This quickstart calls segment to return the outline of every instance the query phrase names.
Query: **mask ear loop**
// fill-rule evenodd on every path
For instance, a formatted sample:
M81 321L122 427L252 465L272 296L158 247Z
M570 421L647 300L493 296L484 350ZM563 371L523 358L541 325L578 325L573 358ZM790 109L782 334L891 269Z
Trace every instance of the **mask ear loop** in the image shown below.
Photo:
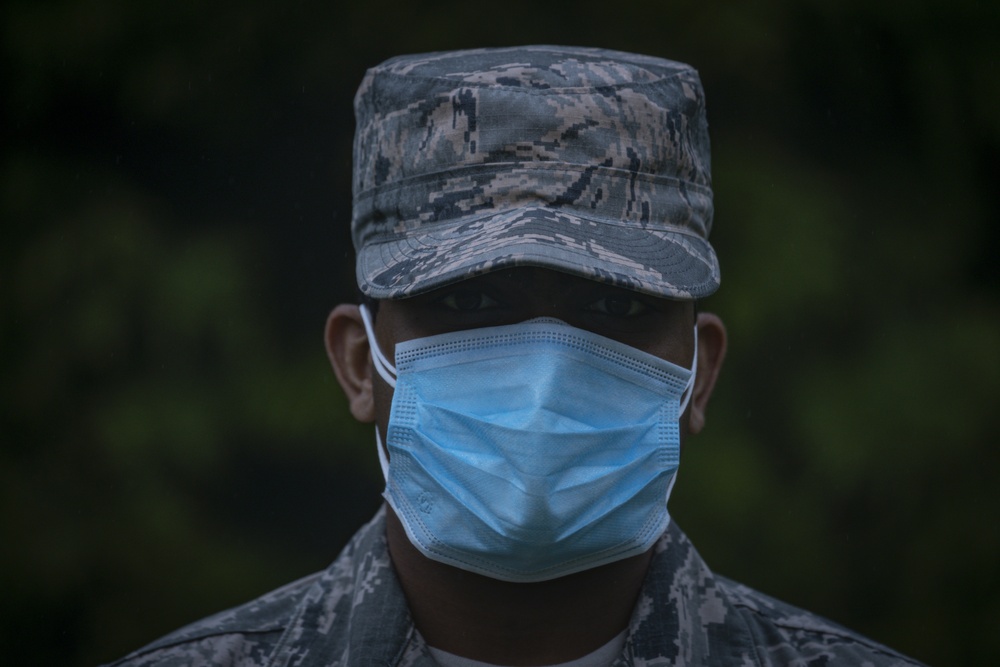
M694 357L691 371L691 375L678 411L678 420L683 415L693 394L698 364L698 334L697 325L694 328Z
M376 432L377 450L379 461L385 482L388 482L388 468L389 464L388 461L378 428L376 426Z
M374 333L369 310L365 304L361 304L359 308L372 354L373 364L376 370L385 382L391 387L396 388L395 369L388 361L380 349ZM384 479L388 482L388 461L378 428L376 427L377 452Z
M366 305L362 303L359 308L365 329L368 338L374 366L376 370L385 382L391 387L395 388L396 384L396 371L393 365L389 362L380 349L376 338L374 334L370 314Z
M694 328L694 357L691 370L691 374L682 400L678 412L678 421L684 413L693 394L698 364L698 332L697 324ZM666 499L669 499L673 488L676 482L679 468L674 471L668 484L666 495Z

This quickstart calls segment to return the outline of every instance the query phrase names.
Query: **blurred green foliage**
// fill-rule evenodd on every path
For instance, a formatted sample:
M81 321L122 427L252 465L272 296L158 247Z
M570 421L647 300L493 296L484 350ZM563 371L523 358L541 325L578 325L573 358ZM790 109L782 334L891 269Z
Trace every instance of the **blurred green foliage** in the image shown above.
M325 566L358 524L377 508L380 478L370 431L353 423L326 362L320 334L327 309L353 295L349 235L352 96L365 68L397 53L520 43L576 43L644 52L693 62L705 79L713 137L717 213L714 240L723 265L723 289L705 304L729 324L730 353L705 434L689 443L672 511L715 570L860 630L932 664L977 665L1000 663L1000 546L996 399L1000 393L1000 273L996 256L1000 202L1000 77L997 70L1000 5L976 0L824 3L813 0L534 3L512 0L499 9L461 2L277 3L125 2L121 0L13 0L2 7L4 148L0 169L0 373L0 653L14 665L88 665L115 657L171 629Z

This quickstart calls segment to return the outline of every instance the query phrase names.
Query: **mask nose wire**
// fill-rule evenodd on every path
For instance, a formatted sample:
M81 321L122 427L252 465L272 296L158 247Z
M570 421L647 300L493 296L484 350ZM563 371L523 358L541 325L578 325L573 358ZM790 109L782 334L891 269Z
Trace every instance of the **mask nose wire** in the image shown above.
M359 308L371 350L374 367L383 380L391 387L395 388L396 384L396 371L394 367L388 360L382 352L375 337L369 311L365 304L361 304Z
M388 360L380 349L374 333L369 310L365 304L361 304L359 308L369 342L375 369L382 378L390 387L395 388L396 384L396 371L394 367ZM694 346L694 351L690 377L678 411L678 419L684 413L693 394L697 372L698 362L698 334L697 325L693 328ZM548 321L548 318L538 318L538 321Z

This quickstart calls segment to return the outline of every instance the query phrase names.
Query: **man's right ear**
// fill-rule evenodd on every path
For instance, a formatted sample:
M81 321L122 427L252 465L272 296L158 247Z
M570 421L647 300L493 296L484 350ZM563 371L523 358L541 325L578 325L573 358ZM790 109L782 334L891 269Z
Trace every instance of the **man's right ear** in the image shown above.
M325 330L325 344L329 360L339 383L347 396L351 413L358 421L365 423L374 422L375 418L372 384L372 369L370 349L359 307L353 304L339 304L329 315Z

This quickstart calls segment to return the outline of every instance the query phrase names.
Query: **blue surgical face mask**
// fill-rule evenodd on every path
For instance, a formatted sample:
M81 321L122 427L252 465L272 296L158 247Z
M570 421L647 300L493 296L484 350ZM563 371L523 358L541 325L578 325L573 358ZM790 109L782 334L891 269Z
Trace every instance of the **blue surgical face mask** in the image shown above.
M513 325L466 330L407 341L396 345L394 369L378 348L367 309L361 308L377 371L395 389L387 431L388 465L378 444L386 480L385 498L397 514L415 548L431 559L500 580L523 582L548 580L639 554L649 549L669 524L666 502L675 479L680 447L679 422L693 386L694 372L613 340L551 319L536 319Z

